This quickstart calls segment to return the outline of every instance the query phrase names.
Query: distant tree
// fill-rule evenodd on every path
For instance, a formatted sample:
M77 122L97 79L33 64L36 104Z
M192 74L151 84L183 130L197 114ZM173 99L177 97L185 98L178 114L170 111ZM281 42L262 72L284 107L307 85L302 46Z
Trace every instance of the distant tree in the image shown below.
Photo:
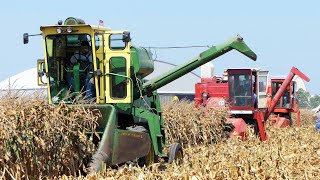
M315 95L311 97L310 100L310 105L312 109L313 109L319 106L320 104L320 96L319 95Z
M296 94L299 105L299 107L304 108L310 108L310 97L311 97L309 92L304 91L301 87L297 92Z

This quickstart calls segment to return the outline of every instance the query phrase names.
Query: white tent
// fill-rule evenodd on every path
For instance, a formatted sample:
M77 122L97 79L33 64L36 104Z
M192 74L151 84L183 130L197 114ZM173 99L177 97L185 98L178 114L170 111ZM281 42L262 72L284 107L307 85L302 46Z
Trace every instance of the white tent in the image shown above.
M320 110L320 104L319 106L313 109L312 111L316 112Z
M0 82L0 90L9 90L7 89L16 90L33 90L46 88L47 87L39 86L37 84L37 70L36 68L32 68L10 77Z

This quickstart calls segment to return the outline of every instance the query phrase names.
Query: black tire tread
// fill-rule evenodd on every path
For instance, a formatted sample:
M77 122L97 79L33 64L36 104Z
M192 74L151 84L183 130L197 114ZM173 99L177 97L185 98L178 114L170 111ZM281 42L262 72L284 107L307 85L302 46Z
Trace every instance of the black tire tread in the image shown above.
M181 153L183 158L183 152L182 147L180 143L176 143L172 144L169 148L168 155L168 162L171 163L172 163L177 160L177 155L180 150Z

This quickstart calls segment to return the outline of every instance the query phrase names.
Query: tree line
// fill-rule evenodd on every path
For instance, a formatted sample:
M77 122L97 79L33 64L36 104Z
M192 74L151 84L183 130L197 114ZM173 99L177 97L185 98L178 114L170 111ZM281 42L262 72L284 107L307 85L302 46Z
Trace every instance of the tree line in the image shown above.
M298 101L299 105L300 108L313 109L319 106L320 104L320 96L318 95L310 95L310 93L300 88L296 93L296 97Z

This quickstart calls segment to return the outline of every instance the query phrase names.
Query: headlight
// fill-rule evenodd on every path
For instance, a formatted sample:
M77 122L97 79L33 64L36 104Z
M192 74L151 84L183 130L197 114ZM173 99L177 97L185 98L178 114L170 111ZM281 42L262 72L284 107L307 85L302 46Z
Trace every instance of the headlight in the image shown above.
M72 28L73 27L67 27L66 31L69 33L71 33L73 31Z
M61 27L58 27L56 30L56 32L60 34L61 32L62 34L62 30L63 31Z

